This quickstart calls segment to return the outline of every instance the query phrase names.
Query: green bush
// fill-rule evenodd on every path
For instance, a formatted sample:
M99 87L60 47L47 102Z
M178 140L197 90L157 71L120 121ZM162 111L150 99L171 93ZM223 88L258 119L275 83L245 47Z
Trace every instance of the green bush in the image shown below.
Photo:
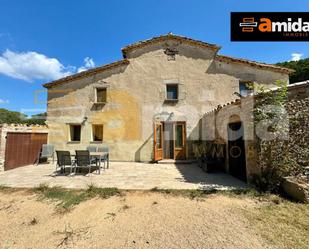
M275 132L278 135L285 133L290 135L286 140L279 137L269 141L264 140L257 137L258 159L257 163L260 168L260 174L254 175L252 178L253 183L262 191L278 192L283 178L290 175L296 175L302 173L302 168L297 160L298 156L293 152L295 136L291 130L291 125L287 126L284 122L277 122L279 123L273 124L269 127L269 131ZM265 108L265 106L271 105L285 108L288 102L288 98L287 85L279 80L276 84L278 88L275 92L268 89L256 85L254 86L258 91L253 112L255 125L256 124L262 121L270 121L274 119L280 120L282 121L286 117L275 111Z

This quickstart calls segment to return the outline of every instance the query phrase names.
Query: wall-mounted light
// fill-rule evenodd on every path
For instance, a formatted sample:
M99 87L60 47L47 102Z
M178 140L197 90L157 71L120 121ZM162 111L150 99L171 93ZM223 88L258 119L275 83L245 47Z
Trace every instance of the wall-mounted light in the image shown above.
M82 124L83 124L87 121L88 117L85 116L83 119Z

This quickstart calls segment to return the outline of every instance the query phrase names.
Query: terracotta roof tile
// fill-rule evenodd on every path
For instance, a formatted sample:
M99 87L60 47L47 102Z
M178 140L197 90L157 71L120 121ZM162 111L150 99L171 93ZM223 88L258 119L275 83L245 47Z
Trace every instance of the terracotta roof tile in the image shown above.
M202 41L192 39L182 36L176 35L169 33L170 34L163 35L129 45L123 48L122 49L123 56L125 59L105 65L98 67L79 73L62 78L42 85L46 88L50 88L56 85L59 85L69 81L88 76L116 67L123 65L128 65L130 61L126 59L127 53L135 49L143 47L149 45L168 40L180 41L189 44L200 47L205 48L211 49L217 52L221 47L214 44L206 43ZM242 59L235 58L221 55L216 55L215 59L219 61L238 63L245 64L256 67L264 69L272 70L278 72L290 74L295 71L294 70L286 68L268 64L253 61Z
M108 64L85 71L68 76L51 82L43 84L43 87L48 88L50 88L56 85L59 85L69 81L84 77L93 75L100 72L116 67L123 65L128 65L129 63L129 61L125 59L118 61Z
M278 66L271 64L269 64L258 62L245 59L237 58L221 55L217 55L215 58L216 60L226 62L231 62L235 63L246 64L250 66L256 67L264 69L268 69L274 71L283 73L290 74L294 72L294 70L292 69L287 68Z
M127 46L121 49L123 54L124 59L125 58L127 57L127 53L135 49L141 48L145 46L168 40L173 40L182 42L193 45L218 51L221 47L214 44L207 43L202 41L196 40L182 36L176 35L169 33L168 34L155 37L152 38L147 40L137 42Z

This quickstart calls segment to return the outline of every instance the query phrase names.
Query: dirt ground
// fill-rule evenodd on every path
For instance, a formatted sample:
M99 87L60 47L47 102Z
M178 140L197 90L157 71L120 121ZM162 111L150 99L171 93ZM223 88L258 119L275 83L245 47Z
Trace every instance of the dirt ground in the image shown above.
M160 193L146 192L130 192L122 196L114 196L108 199L101 199L97 198L85 201L74 207L71 211L64 213L59 213L56 209L55 203L47 200L40 200L37 194L25 191L14 191L0 194L0 248L32 248L109 248L167 248L171 249L208 248L235 248L239 249L280 248L260 235L245 214L246 210L254 209L264 204L250 198L233 197L217 194L210 195L206 198L198 199L192 199L181 196L173 196Z

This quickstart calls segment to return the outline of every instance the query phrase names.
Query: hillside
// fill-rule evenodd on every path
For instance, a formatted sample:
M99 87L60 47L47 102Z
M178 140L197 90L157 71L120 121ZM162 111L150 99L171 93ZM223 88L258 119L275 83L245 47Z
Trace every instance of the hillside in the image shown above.
M22 124L20 123L27 124L38 124L42 125L45 124L46 118L46 113L39 114L35 115L33 115L30 117L22 113L14 111L12 111L2 108L0 108L0 124L5 123L17 123Z
M277 65L293 69L296 71L294 73L290 75L290 83L293 83L302 81L309 80L309 58L307 58L297 61L289 61L285 62L277 63Z

